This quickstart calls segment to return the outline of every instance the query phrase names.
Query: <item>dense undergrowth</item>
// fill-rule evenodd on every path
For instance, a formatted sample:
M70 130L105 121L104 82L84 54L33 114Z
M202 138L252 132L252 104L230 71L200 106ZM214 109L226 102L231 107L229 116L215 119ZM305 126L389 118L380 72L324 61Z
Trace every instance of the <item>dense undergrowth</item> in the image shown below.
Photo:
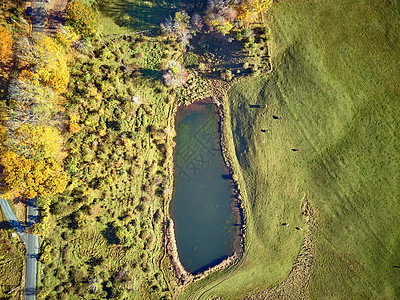
M51 212L54 217L54 232L44 237L39 296L52 298L67 295L92 299L115 297L122 299L129 293L139 299L148 298L158 299L166 295L168 288L158 264L163 253L162 234L165 202L171 192L170 171L173 129L170 123L173 106L173 97L159 79L158 71L162 62L175 52L160 44L157 40L145 37L128 37L99 43L90 56L80 56L71 68L71 79L66 95L65 112L78 126L74 133L65 133L67 138L66 149L68 153L64 166L72 179L65 192L52 199Z

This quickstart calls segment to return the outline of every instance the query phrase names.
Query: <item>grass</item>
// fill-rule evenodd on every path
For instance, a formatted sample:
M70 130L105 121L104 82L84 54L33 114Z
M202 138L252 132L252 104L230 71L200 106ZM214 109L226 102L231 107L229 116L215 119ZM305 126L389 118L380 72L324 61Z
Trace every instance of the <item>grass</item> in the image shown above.
M0 294L1 299L23 299L24 283L24 275L25 247L23 243L17 236L13 237L12 234L16 234L7 221L3 221L0 226L0 275L1 277ZM9 292L19 286L13 293L9 294Z
M277 284L286 278L299 251L304 232L295 231L291 225L303 226L300 207L303 196L307 197L317 214L316 249L311 279L306 285L308 296L313 299L346 299L379 298L392 299L400 297L399 270L392 267L399 264L398 250L400 245L397 231L400 225L399 204L399 125L400 91L398 87L400 50L397 33L399 29L399 4L369 1L316 2L293 1L275 4L268 20L274 38L273 59L276 70L267 77L243 81L233 86L228 92L227 113L227 129L233 133L227 146L237 154L236 166L245 199L247 218L247 255L239 269L225 281L203 294L203 299L217 296L229 299L239 299ZM199 295L211 287L227 273L221 274L194 284L181 294L182 299L194 291ZM291 223L288 228L277 226L281 222ZM260 129L271 130L270 134L262 133ZM292 152L291 148L300 148L300 152ZM284 118L274 120L273 115ZM262 108L250 108L259 104Z

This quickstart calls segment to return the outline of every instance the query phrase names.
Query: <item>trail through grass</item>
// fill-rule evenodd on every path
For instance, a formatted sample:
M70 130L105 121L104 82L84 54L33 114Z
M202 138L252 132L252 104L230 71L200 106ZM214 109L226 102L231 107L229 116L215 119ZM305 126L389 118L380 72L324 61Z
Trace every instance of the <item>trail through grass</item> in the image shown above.
M400 78L399 3L367 1L325 1L321 2L291 1L275 4L268 20L274 37L273 57L276 70L268 77L244 81L234 85L229 92L227 104L227 128L231 127L233 143L229 146L236 151L243 193L246 199L248 255L245 262L235 274L221 284L204 294L203 298L218 296L229 299L241 298L272 286L285 279L299 251L304 232L296 231L292 226L304 226L300 212L302 196L306 195L317 214L316 250L308 292L312 299L344 299L377 298L394 299L400 296L400 272L393 265L399 265L399 246L400 208L399 127L400 91L398 83ZM213 277L190 287L187 292L206 287ZM287 228L278 226L281 221L291 223Z

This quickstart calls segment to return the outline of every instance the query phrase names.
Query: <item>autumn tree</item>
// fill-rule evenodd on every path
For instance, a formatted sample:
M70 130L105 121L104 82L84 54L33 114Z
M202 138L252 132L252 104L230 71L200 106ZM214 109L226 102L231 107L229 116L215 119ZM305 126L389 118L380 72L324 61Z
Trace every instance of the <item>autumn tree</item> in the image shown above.
M7 30L4 26L0 25L0 64L3 65L8 65L13 55L13 43L14 43L11 32Z
M4 168L3 173L6 187L3 191L4 197L8 198L12 196L25 196L29 198L33 198L37 195L46 196L51 196L63 192L68 182L68 177L60 165L52 158L43 158L39 160L27 159L23 156L11 151L7 151L0 156L1 164Z
M273 0L243 0L238 6L237 10L238 12L237 18L243 21L244 22L251 22L255 20L261 13L267 11L271 6L273 2Z
M91 7L87 5L80 1L72 1L67 4L66 9L66 24L74 27L76 31L84 36L93 36L96 32L99 25L99 20L98 13Z
M2 145L0 155L0 162L3 168L3 177L6 185L3 191L5 197L21 195L31 198L37 195L46 196L54 195L63 191L68 183L68 177L60 163L63 158L61 150L61 137L56 128L48 126L36 126L24 125L13 131L0 130Z
M60 44L50 37L40 34L35 34L32 39L27 37L23 37L17 41L17 49L16 54L19 59L20 66L26 69L18 76L23 80L27 80L34 84L41 84L52 88L58 92L62 93L66 90L69 80L69 72L65 53Z
M13 132L8 132L7 140L5 144L7 148L16 153L30 159L31 158L35 159L48 158L63 159L62 146L62 138L59 132L55 127L38 125L40 126L23 125Z
M192 37L191 33L190 18L188 14L184 11L176 12L173 20L172 17L167 18L165 22L161 24L162 30L173 37L177 40L179 44L183 45L187 45Z
M13 51L13 45L14 43L11 32L1 25L0 26L0 88L3 89L3 85L5 85L8 80L10 74L12 69Z
M234 4L229 0L209 0L208 2L206 16L206 21L210 27L215 28L220 31L224 35L230 32L230 30L234 27L233 23L237 16L237 11Z
M223 34L228 34L241 20L241 23L249 23L255 21L261 13L267 11L272 4L273 0L208 0L208 3L206 15L206 21L209 26L218 30Z

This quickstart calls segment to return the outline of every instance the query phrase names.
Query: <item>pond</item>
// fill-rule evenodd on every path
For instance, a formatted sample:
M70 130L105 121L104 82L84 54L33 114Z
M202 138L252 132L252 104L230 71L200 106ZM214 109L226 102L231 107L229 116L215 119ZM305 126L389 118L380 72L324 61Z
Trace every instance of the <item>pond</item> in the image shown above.
M176 146L174 156L175 167L174 188L174 193L171 205L171 216L175 225L175 234L177 247L181 263L186 270L191 273L197 273L219 263L234 252L234 241L238 234L239 226L234 211L232 183L230 174L223 159L221 150L217 107L213 104L202 101L178 109L175 120L177 129Z

